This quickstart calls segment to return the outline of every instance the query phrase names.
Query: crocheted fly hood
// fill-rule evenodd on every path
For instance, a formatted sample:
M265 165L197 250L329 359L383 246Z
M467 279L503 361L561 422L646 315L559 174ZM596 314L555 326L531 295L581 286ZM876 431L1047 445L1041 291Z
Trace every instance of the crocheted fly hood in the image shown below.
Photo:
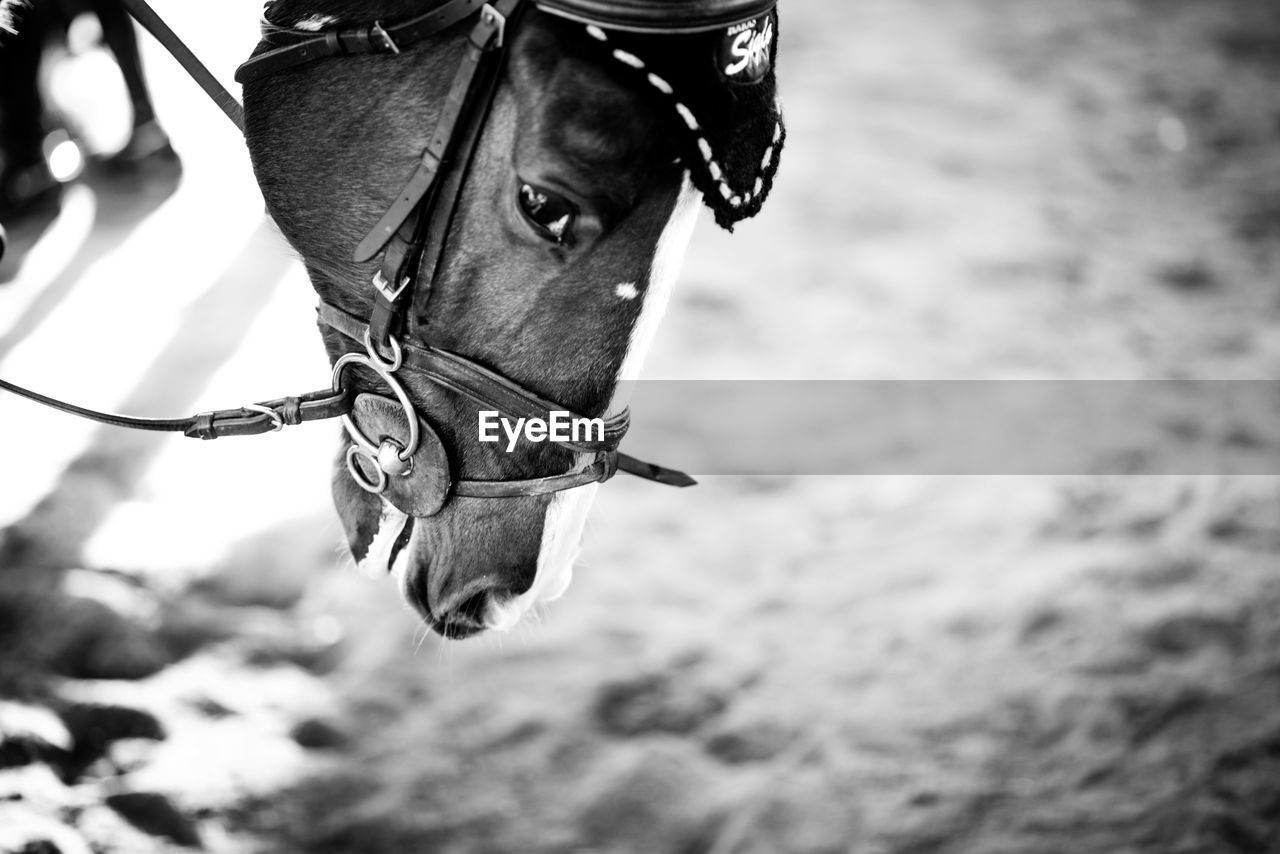
M730 230L737 221L756 215L771 190L785 136L777 94L775 66L778 28L776 0L539 0L538 6L545 11L581 23L585 39L633 76L641 89L650 92L662 114L668 116L681 142L682 158L720 226Z

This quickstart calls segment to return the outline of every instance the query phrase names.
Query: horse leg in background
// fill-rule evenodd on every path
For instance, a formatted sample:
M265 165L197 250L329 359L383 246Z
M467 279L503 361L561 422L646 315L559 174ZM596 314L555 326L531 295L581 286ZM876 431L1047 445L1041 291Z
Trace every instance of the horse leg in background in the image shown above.
M60 185L50 172L43 150L44 128L44 105L38 83L39 69L45 41L54 20L50 4L37 2L21 10L17 34L0 34L0 218L11 223L26 216L56 209L60 196Z
M106 161L109 166L130 171L151 162L176 163L178 159L167 135L159 125L144 76L136 35L133 24L120 0L91 0L91 5L101 24L104 40L116 59L127 87L133 111L132 130L128 141L122 149Z

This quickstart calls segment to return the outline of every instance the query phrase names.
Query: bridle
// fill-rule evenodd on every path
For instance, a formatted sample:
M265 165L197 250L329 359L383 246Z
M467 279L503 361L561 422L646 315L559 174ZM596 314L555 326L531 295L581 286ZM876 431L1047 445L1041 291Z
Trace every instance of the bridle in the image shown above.
M329 389L176 419L144 419L95 411L40 394L0 379L0 387L54 408L109 425L144 430L179 432L200 439L261 434L310 421L339 417L351 441L345 457L351 478L368 493L398 497L398 484L422 465L431 469L414 479L415 495L396 501L413 505L404 511L420 518L436 514L454 497L498 498L549 494L609 479L619 471L677 487L696 483L682 472L642 462L617 450L630 424L627 410L604 421L603 439L555 442L564 449L589 457L589 461L563 472L527 479L503 480L452 479L449 455L436 431L419 413L401 378L407 373L508 417L548 419L556 411L575 419L582 417L467 357L414 342L410 305L426 306L441 261L450 224L494 97L510 38L531 0L449 0L428 12L396 24L372 23L321 31L282 27L263 20L264 48L239 67L235 79L243 85L324 58L363 54L400 54L402 50L475 17L440 117L411 177L354 253L357 263L381 259L372 280L373 304L366 319L322 299L318 321L358 346L336 358ZM674 14L670 5L639 0L537 0L540 9L581 23L635 32L694 32L746 20L771 10L775 0L698 0ZM124 0L141 23L157 35L239 127L238 106L142 0ZM352 415L379 411L403 422L406 437L366 435ZM391 392L391 396L357 392L344 381L355 366L370 370Z
M497 0L491 7L480 0L452 0L429 12L396 25L375 24L321 33L264 25L264 39L274 47L250 59L237 71L237 80L244 84L320 58L361 53L394 53L479 13L441 117L412 177L356 253L359 261L383 254L379 270L373 279L374 305L367 322L325 301L319 308L319 320L365 348L342 355L334 364L331 389L176 419L143 419L94 411L45 396L0 379L0 387L66 412L114 426L156 431L175 431L201 439L259 434L314 420L340 418L352 442L346 462L356 484L374 494L385 493L392 478L409 476L423 441L441 442L428 423L422 420L398 375L408 370L505 416L548 418L553 410L568 410L461 355L430 347L399 343L405 310L419 287L429 288L444 247L444 236L462 188L466 168L495 91L508 22L520 11L522 0ZM425 508L419 501L416 515L432 515L451 495L490 498L544 494L609 479L618 469L680 487L693 483L687 475L640 462L616 450L628 427L627 412L606 421L603 440L563 443L570 450L595 456L590 464L576 470L532 479L499 481L457 480L436 493ZM406 438L366 436L352 416L357 397L344 381L353 366L369 368L391 391L408 427ZM448 464L447 456L438 453L436 461Z
M387 210L354 251L357 264L381 258L371 282L374 300L367 321L322 298L318 320L364 348L341 355L334 364L334 388L340 388L345 370L357 365L371 370L391 390L403 416L408 438L367 436L350 414L341 418L352 443L345 456L349 472L358 486L377 495L386 492L392 479L411 475L420 446L442 444L428 421L420 417L399 375L408 373L467 398L478 405L514 418L549 418L552 411L569 412L568 408L547 400L505 376L459 354L414 343L407 308L415 305L415 315L424 315L469 166L495 94L509 38L527 4L524 0L450 0L428 12L395 25L378 22L319 33L264 23L263 37L268 47L238 68L236 79L243 85L325 57L400 51L475 16L462 57L445 97L444 108L413 172ZM590 456L589 464L564 472L530 479L492 481L463 479L441 486L429 478L423 486L435 499L414 495L413 516L433 515L452 496L496 498L545 494L607 480L619 470L671 485L691 485L692 479L682 473L641 462L617 451L630 423L626 410L605 421L602 440L558 442L564 449ZM435 461L444 455L430 446L426 457Z

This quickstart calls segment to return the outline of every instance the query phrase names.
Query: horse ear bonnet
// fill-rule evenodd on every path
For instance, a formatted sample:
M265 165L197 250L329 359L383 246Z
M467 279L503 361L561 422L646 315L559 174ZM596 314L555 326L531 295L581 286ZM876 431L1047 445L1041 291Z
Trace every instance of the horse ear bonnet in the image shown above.
M775 66L778 28L775 0L538 0L541 10L581 23L585 40L637 78L640 88L652 94L661 114L669 117L681 142L682 159L720 226L730 231L735 223L758 213L771 188L786 135L777 98Z

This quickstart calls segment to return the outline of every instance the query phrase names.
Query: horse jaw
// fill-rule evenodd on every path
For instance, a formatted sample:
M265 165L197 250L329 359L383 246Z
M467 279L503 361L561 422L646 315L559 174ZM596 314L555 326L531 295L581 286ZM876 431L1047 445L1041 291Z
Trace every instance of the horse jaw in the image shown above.
M599 485L591 485L555 494L546 512L535 578L529 591L505 601L491 599L484 618L486 628L505 632L517 625L539 604L553 601L564 595L572 579L573 567L580 552L584 528ZM632 329L627 350L619 370L617 384L607 410L609 416L622 412L630 397L633 382L639 375L680 273L698 216L701 196L686 174L673 211L659 238L639 316ZM577 459L580 466L589 465L594 457L584 454Z

